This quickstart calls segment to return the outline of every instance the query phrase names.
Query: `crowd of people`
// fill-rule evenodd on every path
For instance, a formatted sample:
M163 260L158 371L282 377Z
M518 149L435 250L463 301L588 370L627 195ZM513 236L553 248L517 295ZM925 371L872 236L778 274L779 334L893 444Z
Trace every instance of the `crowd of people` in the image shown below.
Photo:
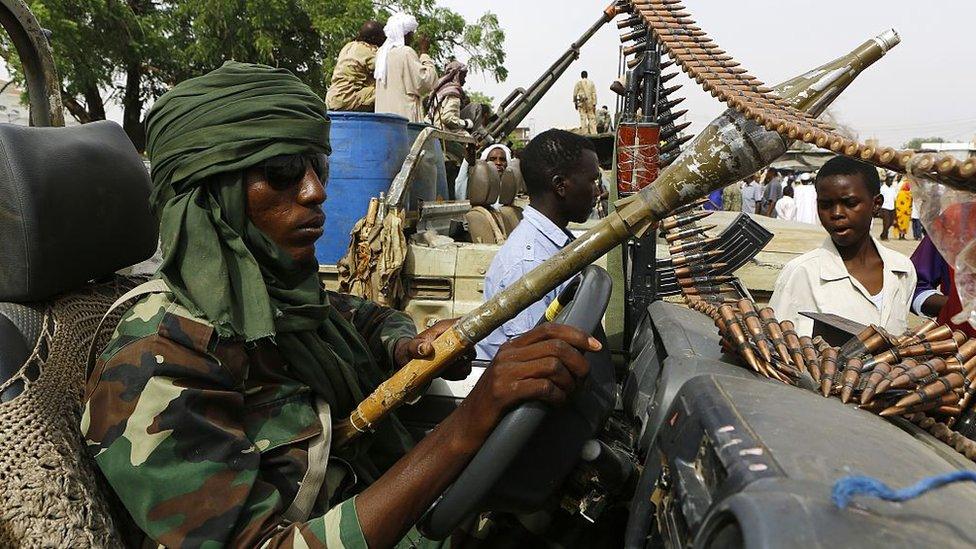
M817 171L804 171L778 170L770 168L757 176L753 176L712 194L706 207L713 210L736 211L773 218L815 225L824 225L817 214L818 194L815 182ZM876 216L880 221L881 227L879 237L882 241L888 240L891 229L895 229L899 240L913 239L919 241L924 235L917 204L912 197L910 177L886 173L878 176L881 180L880 191L882 203Z

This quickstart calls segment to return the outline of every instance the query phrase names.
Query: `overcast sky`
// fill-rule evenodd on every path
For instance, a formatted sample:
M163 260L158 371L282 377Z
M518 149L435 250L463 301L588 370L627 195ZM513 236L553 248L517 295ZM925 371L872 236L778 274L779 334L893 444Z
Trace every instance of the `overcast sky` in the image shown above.
M968 141L976 137L976 103L973 92L976 76L971 67L976 49L976 0L911 1L907 0L866 1L836 0L686 0L685 5L698 24L720 45L755 76L769 84L777 83L844 54L887 28L896 28L903 42L861 76L833 105L838 119L856 130L861 140L876 137L885 145L899 146L912 137L935 136ZM526 87L597 19L609 0L438 0L442 4L472 19L489 9L497 14L507 35L506 46L509 78L502 84L476 74L469 77L469 88L487 93L499 102L515 87ZM572 127L579 124L571 100L571 90L581 70L587 70L598 86L598 103L613 106L609 85L616 76L619 40L615 24L606 25L584 48L580 59L529 116L536 132L552 127ZM671 82L682 83L692 129L697 130L717 115L724 107L682 75Z

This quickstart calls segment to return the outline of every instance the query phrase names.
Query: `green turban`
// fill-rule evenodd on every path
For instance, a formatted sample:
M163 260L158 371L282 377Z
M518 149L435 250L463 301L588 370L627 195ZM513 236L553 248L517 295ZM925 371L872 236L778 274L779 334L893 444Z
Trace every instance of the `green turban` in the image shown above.
M157 210L176 194L182 193L209 176L243 170L277 155L312 152L331 154L327 106L311 89L288 71L261 65L228 61L222 67L203 76L184 81L157 100L147 117L147 153L152 163L153 205Z
M160 236L163 259L159 273L181 305L213 325L220 337L250 342L272 337L293 375L325 399L336 417L348 415L359 401L386 377L357 331L331 307L327 296L321 288L316 266L296 265L289 255L251 223L246 214L245 171L272 157L285 154L330 153L327 106L312 90L288 71L265 66L230 61L211 73L180 83L156 102L147 117L147 150L152 167L152 205L160 220ZM410 438L396 419L376 432L384 448L404 449Z

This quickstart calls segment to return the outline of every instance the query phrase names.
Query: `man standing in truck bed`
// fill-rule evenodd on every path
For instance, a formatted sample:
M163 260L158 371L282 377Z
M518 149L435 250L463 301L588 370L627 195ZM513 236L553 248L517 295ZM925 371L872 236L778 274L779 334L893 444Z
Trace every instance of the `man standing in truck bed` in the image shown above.
M386 40L377 53L375 74L376 80L376 112L397 114L406 118L411 122L422 122L424 118L423 100L433 89L438 77L432 58L428 54L430 42L426 36L421 36L416 39L417 51L410 47L419 24L412 15L398 13L390 17L384 29Z
M374 75L377 49L386 40L382 26L379 22L371 20L363 24L356 38L345 45L339 54L326 97L326 102L329 109L335 111L350 111L373 112L375 103L376 83Z
M586 135L592 135L597 133L596 108L597 101L596 88L592 81L588 79L588 75L587 71L582 71L581 76L581 80L576 83L573 93L574 104L580 115L580 132Z

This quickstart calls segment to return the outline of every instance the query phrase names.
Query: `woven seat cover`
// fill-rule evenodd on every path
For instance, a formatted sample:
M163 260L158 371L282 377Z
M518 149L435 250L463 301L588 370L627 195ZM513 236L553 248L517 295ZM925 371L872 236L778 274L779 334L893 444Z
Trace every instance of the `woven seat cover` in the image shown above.
M45 312L40 336L31 356L17 375L0 386L0 392L13 384L24 383L25 391L12 401L0 404L0 503L0 547L124 547L118 526L129 522L113 503L114 499L85 448L79 427L89 345L101 317L115 300L139 281L114 276L110 281L65 294L51 301ZM97 350L106 343L125 308L121 306L103 326Z

